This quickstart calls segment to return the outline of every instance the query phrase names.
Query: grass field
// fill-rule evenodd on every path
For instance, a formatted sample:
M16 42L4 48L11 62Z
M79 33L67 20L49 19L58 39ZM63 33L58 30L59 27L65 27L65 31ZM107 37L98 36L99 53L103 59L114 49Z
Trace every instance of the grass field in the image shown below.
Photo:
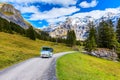
M49 46L53 48L54 49L54 53L68 51L73 50L69 47L68 47L64 44L59 44L55 45L55 43L46 41L38 40L34 41L20 35L15 34L11 34L0 32L0 69L2 69L14 64L27 59L33 57L38 56L40 55L39 51L40 53L40 48L43 46Z
M120 80L120 62L107 61L107 60L102 59L87 55L79 53L72 53L74 54L69 54L62 57L57 60L57 74L58 80Z

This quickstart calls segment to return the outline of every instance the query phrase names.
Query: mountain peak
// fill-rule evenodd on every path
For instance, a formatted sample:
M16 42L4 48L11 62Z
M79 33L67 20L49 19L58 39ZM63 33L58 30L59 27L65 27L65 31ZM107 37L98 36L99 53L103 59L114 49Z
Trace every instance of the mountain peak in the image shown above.
M77 40L85 40L87 38L89 29L87 26L90 21L92 21L95 25L96 28L102 20L106 21L110 19L111 20L112 20L114 27L115 29L116 27L117 22L120 17L120 8L116 9L118 10L114 10L118 12L114 12L108 11L104 13L98 17L94 17L93 15L89 15L87 14L86 16L82 17L67 18L66 21L65 21L61 24L60 25L58 24L56 28L56 25L54 29L54 25L51 27L49 27L45 29L42 29L49 32L50 36L54 37L58 36L56 37L61 37L67 35L67 31L71 29L75 31ZM63 33L65 34L62 34Z
M1 17L9 21L10 23L10 21L15 23L21 26L21 27L26 29L29 28L29 25L27 24L26 23L22 16L21 15L20 11L14 8L14 6L10 4L6 3L0 3L0 17Z

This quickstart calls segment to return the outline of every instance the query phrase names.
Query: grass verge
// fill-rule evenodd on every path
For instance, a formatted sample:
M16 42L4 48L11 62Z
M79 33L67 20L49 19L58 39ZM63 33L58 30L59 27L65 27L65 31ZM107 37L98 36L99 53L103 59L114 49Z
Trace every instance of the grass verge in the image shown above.
M58 80L119 80L120 78L120 63L118 62L109 61L102 59L87 55L78 53L74 53L72 54L68 54L62 57L57 60L57 74Z
M46 41L38 40L34 41L20 35L14 34L7 34L9 33L0 32L0 69L2 69L14 64L20 62L29 58L36 57L34 56L39 56L40 54L40 48L43 46L49 46L53 48L54 49L54 53L68 51L72 50L71 49L71 48L66 46L65 44L59 44L55 45L55 43Z

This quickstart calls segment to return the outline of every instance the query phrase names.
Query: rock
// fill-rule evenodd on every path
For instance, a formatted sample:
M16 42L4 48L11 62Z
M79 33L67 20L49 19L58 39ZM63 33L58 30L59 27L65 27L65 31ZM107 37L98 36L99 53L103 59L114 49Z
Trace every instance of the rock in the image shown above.
M100 50L100 48L96 50L91 52L92 53L87 53L93 56L96 56L97 57L106 59L116 61L118 60L118 56L113 50L101 48Z

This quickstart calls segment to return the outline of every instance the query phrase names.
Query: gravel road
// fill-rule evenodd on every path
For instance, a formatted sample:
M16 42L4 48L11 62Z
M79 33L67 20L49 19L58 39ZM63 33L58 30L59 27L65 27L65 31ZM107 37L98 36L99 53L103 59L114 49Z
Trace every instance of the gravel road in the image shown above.
M52 58L41 58L39 57L33 58L23 62L10 67L4 70L0 71L0 80L57 80L56 78L55 71L56 73L55 69L56 63L56 59L61 56L69 53L73 53L71 52L61 52L63 53L54 54Z

